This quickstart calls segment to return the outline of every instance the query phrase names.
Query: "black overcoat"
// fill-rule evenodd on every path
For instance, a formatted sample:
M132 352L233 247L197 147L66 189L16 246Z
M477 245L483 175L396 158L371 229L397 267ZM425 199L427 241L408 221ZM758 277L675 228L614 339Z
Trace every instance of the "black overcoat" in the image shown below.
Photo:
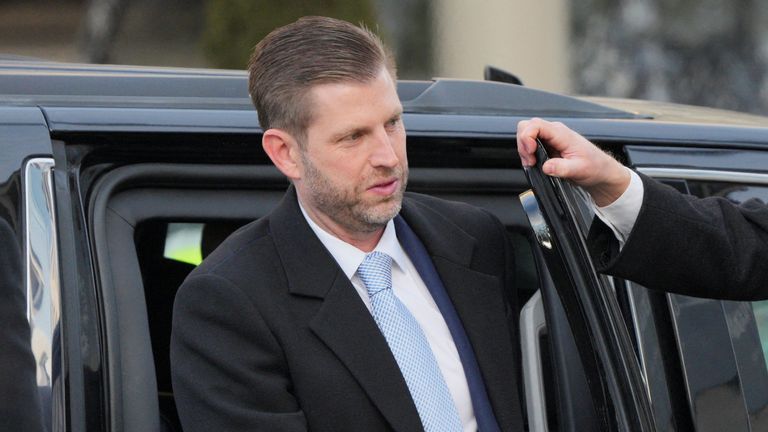
M177 294L174 310L171 349L173 386L178 410L185 431L326 431L330 432L419 431L422 425L405 383L386 342L352 284L310 228L299 209L294 189L290 189L278 207L269 215L236 231L188 277ZM406 192L401 215L424 244L457 311L475 353L497 421L503 431L517 431L522 429L521 410L518 392L517 306L512 303L512 256L501 223L485 211L470 206Z

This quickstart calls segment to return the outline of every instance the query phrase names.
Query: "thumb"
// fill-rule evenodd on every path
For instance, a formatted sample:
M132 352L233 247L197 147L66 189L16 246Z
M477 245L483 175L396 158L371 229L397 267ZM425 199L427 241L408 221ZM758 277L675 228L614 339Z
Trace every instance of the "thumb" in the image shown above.
M571 165L571 161L565 159L559 158L550 159L543 164L542 169L545 174L556 177L567 178L570 173L572 169Z

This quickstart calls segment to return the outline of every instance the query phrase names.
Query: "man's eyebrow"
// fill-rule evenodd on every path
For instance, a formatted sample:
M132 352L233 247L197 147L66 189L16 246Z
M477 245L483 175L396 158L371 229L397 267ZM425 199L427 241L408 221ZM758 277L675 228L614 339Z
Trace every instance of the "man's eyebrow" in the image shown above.
M336 134L332 135L332 141L337 141L342 139L347 136L357 133L365 133L370 129L366 127L351 127Z
M335 142L340 140L347 136L352 134L359 133L365 134L371 129L367 127L356 127L352 126L342 131L331 136L331 140ZM386 120L389 121L402 118L404 112L402 108L401 108L394 111L392 115Z

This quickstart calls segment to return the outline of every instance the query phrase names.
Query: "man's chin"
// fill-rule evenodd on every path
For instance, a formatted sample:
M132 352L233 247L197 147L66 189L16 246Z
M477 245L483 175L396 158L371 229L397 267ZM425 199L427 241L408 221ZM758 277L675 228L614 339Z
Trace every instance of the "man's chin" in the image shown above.
M401 208L401 199L393 199L373 207L370 207L363 212L362 213L363 217L362 218L368 225L375 226L383 226L385 225L398 214Z

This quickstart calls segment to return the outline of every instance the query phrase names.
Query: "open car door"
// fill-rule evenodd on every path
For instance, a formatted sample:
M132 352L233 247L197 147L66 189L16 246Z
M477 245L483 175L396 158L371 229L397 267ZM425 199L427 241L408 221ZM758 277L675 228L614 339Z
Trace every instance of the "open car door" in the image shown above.
M641 369L609 279L597 274L587 249L585 238L593 216L588 197L581 189L561 180L544 175L541 167L547 156L545 148L539 143L536 166L527 168L525 172L532 189L521 194L520 199L533 230L536 253L541 258L542 276L539 311L543 308L548 347L541 347L541 337L531 337L533 331L540 335L542 326L533 324L535 313L523 310L521 319L527 404L531 431L558 430L566 431L590 429L604 431L655 431L650 404ZM540 384L544 381L550 381L549 389ZM584 419L585 413L596 418ZM553 410L557 421L551 421Z

